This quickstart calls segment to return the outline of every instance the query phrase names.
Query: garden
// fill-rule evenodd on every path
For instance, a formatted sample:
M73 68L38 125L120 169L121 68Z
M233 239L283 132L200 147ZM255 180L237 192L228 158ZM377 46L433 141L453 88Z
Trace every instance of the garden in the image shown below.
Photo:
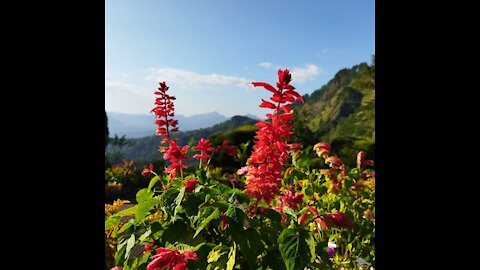
M291 84L292 76L288 69L278 70L278 80L274 86L265 82L252 82L252 86L270 92L270 100L261 99L259 106L267 111L265 120L257 120L257 130L251 144L233 145L226 139L214 144L207 138L203 138L191 145L180 145L171 135L179 131L174 108L175 97L171 94L166 82L160 82L151 113L155 113L159 150L163 155L163 161L138 167L130 160L106 168L106 188L113 199L116 187L142 186L137 189L130 188L131 200L115 199L105 205L105 269L117 270L196 269L216 270L221 269L287 269L375 269L375 180L374 161L363 151L356 152L356 163L352 166L342 161L328 142L316 141L314 145L303 145L294 141L293 125L296 121L293 104L302 104L304 100ZM222 168L222 160L233 160L243 165L233 170L229 167Z

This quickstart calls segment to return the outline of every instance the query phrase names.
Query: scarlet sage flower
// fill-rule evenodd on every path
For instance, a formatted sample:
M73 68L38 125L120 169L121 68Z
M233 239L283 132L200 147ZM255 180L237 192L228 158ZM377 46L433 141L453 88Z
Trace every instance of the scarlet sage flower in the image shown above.
M181 251L164 248L157 248L156 251L156 255L152 256L153 260L147 265L147 270L158 270L168 268L173 268L173 270L185 270L186 266L188 260L198 260L197 254L191 251L187 251L182 253L179 252Z
M157 136L166 136L162 143L167 143L171 140L170 136L170 132L178 132L178 120L174 120L174 105L172 101L176 98L167 94L169 88L165 82L160 82L158 90L153 93L158 96L155 102L156 107L155 107L150 111L155 113L155 122L158 126L156 133Z
M298 223L301 225L305 225L304 224L308 216L308 212L303 213L298 219Z
M318 144L314 145L314 149L319 157L328 155L329 154L331 150L331 146L329 144L325 143L316 143Z
M199 182L197 179L193 178L189 179L185 184L185 191L186 193L190 193L194 190L196 186Z
M148 176L152 174L153 172L153 164L149 164L149 168L146 168L141 172L142 176Z
M144 247L145 250L147 251L151 251L153 247L153 244L146 244Z
M202 154L197 154L193 156L195 159L205 161L209 160L215 150L214 148L210 146L210 143L208 139L206 140L202 138L198 141L198 145L194 147L195 150L199 150L201 153Z
M291 128L291 122L294 118L291 104L285 104L288 102L293 102L297 100L303 102L303 98L295 91L293 86L289 84L291 80L291 75L288 69L283 70L278 70L278 81L275 88L270 84L263 82L252 82L254 87L263 87L273 94L270 98L274 103L263 99L259 107L273 109L273 113L266 114L269 121L265 121L257 120L257 127L260 129L256 132L254 149L247 162L250 167L246 176L247 186L245 191L249 196L259 200L263 199L268 203L273 199L278 192L281 182L283 165L288 161L288 153L292 146L287 143L292 133Z
M237 150L233 147L229 145L229 142L226 138L222 143L221 145L217 146L217 151L222 152L224 152L228 154L229 155L233 156L237 154Z
M341 167L343 166L343 162L337 157L336 156L332 156L327 158L326 157L325 162L328 164L332 167Z
M365 155L364 151L360 151L357 155L357 168L360 169L361 169L367 166L373 166L373 160L363 160L365 159Z
M166 160L170 160L171 164L166 170L166 173L168 173L171 179L175 178L177 174L177 172L184 168L187 168L187 166L183 164L183 160L189 159L188 158L187 154L186 156L185 154L189 147L188 145L184 146L180 148L173 139L169 143L169 147L167 151L164 155L164 159Z
M330 222L339 227L345 227L350 228L354 227L354 225L346 215L342 213L338 212L334 212L330 213L327 213L326 216Z
M288 190L285 194L284 196L279 196L279 200L285 205L295 210L296 210L298 206L297 205L302 203L303 193L299 192L298 192L294 194L293 193L291 190Z

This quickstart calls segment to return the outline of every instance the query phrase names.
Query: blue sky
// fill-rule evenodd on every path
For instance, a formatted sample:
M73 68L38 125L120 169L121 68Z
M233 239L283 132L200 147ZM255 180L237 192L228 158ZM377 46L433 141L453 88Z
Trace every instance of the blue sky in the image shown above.
M252 88L247 85L252 81L263 81L275 85L277 68L289 68L292 72L292 83L301 95L313 92L331 79L338 70L363 62L370 63L371 57L375 52L375 2L368 0L352 0L332 1L314 0L292 1L282 0L244 1L222 0L156 0L105 0L105 111L148 115L153 106L154 94L159 81L165 81L170 87L170 94L176 96L175 106L177 114L190 115L215 111L227 116L253 114L263 118L267 110L258 107L262 98L268 99L269 92L260 88Z

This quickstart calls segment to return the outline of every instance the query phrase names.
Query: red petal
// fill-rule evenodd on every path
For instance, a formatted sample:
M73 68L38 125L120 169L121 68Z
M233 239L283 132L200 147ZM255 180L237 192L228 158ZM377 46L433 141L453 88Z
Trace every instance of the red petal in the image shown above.
M278 92L274 87L267 83L263 82L252 82L253 86L256 87L260 86L263 87L268 90L274 93L277 93Z
M265 108L275 109L276 107L273 103L266 101L263 99L262 100L262 104L261 102L260 107Z

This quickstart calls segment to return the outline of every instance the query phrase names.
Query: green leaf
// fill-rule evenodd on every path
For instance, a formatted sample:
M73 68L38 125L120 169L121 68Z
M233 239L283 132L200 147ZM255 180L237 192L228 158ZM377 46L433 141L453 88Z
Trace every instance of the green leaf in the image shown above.
M287 206L283 206L283 212L288 215L292 216L295 220L297 219L296 215L293 209Z
M148 187L148 191L149 189L150 191L155 184L160 178L158 175L154 177L150 180L150 182Z
M148 237L149 237L152 232L151 228L148 228L148 230L138 238L140 242L142 242L146 240L147 238Z
M308 232L302 229L299 233L296 229L291 228L287 228L282 231L278 239L279 250L284 261L287 270L291 270L304 269L307 265L310 260L311 256L312 249L311 244L313 239L306 239ZM314 252L314 246L313 248L313 254Z
M137 205L134 206L129 208L121 211L115 214L121 217L126 216L134 215L137 209Z
M219 217L220 213L218 208L216 208L213 213L211 213L208 217L203 220L202 221L200 225L197 229L193 237L194 239L208 224L208 223L214 219Z
M184 197L185 192L185 188L183 186L180 190L180 191L175 200L175 205L173 219L175 218L178 210L178 208L180 205Z
M231 223L230 231L234 240L234 241L238 243L241 254L246 258L251 270L252 269L257 269L257 262L258 264L257 256L263 251L264 247L260 235L255 229L251 228L244 230L242 229L242 225L235 222Z
M236 245L235 240L233 243L234 245L231 249L228 255L228 258L226 270L233 270L235 265L236 247Z
M137 221L141 221L156 204L160 203L159 199L157 198L150 198L146 200L138 203L135 213L135 218Z
M125 231L133 225L135 224L133 223L135 223L133 219L130 220L122 226L122 228L116 233L119 234Z
M279 222L281 221L281 214L277 211L269 208L266 213L265 216L271 220L278 223Z
M128 259L130 255L132 249L135 243L135 236L133 233L130 238L127 241L125 256L125 259Z
M150 190L146 188L139 190L136 195L136 199L139 204L144 201L146 201L150 199L153 195L153 192Z
M118 216L118 212L116 215L112 216L109 217L105 222L105 230L109 230L108 229L113 226L118 226L119 223L121 218L122 217Z

